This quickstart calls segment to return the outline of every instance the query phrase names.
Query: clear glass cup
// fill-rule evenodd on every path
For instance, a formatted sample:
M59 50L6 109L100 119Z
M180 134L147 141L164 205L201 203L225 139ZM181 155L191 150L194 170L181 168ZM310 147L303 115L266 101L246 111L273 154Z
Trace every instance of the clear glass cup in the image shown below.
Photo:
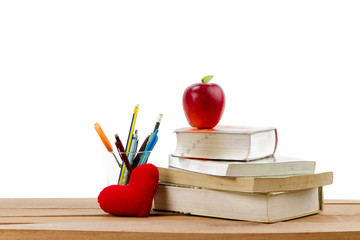
M124 169L123 172L123 176L121 179L121 185L127 185L128 181L129 181L130 175L128 171L125 163L123 160L126 156L129 161L129 165L131 166L132 170L138 166L147 162L151 153L151 151L138 151L136 152L124 152L114 153L116 157ZM107 156L105 163L107 180L107 185L114 185L119 184L120 180L120 177L121 169L118 164L113 157L112 161L110 161L110 156Z

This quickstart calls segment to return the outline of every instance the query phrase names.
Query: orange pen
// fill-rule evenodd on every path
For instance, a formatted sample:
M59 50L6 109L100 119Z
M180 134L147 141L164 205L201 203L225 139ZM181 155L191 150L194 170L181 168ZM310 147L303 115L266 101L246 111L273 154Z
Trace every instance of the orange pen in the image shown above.
M113 148L112 148L111 144L103 131L99 123L95 123L94 126L97 133L102 141L104 145L108 151L109 152L113 155L116 161L120 168L121 168L121 165L117 158L113 152Z

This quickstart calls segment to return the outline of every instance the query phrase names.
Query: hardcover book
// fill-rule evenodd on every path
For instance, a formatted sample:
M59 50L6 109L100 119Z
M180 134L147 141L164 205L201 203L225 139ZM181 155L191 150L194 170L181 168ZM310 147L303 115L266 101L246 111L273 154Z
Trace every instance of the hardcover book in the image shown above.
M297 160L284 157L270 157L247 162L245 161L234 161L212 160L204 160L179 157L169 155L168 167L175 168L194 172L218 176L237 177L251 177L258 176L256 177L272 176L291 175L310 174L314 173L316 162L314 161Z
M226 191L219 191L204 189L199 189L191 187L164 185L160 184L154 199L154 210L160 210L182 212L203 216L231 219L240 220L245 220L270 223L292 219L317 213L322 211L323 207L323 200L322 187L313 188L295 191L285 192L278 192L259 194L254 194Z
M212 129L200 129L189 127L175 130L177 138L177 145L173 155L183 157L207 159L238 160L249 160L261 158L275 154L277 143L277 132L276 128L256 128L232 126L217 126Z
M292 176L272 177L223 177L215 176L176 169L158 167L159 175L159 182L183 185L190 185L210 189L224 191L233 191L253 193L279 192L284 191L290 191L313 188L333 184L333 172L325 172L321 173Z

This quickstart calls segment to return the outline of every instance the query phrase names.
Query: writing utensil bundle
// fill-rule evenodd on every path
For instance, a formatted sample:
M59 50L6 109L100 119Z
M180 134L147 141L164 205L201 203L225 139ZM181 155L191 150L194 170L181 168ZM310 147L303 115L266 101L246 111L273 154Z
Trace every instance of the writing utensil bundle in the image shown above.
M139 165L147 163L149 156L151 152L154 148L158 140L158 134L159 128L162 118L162 114L160 114L156 122L154 130L148 135L142 143L140 148L138 149L139 138L137 129L135 131L135 126L139 109L139 105L136 105L133 113L126 145L124 146L118 134L115 134L115 145L121 160L123 160L121 164L113 151L112 145L106 136L99 123L95 123L94 127L99 136L107 150L113 155L116 161L120 168L120 171L118 181L118 185L125 185L128 183L131 172Z

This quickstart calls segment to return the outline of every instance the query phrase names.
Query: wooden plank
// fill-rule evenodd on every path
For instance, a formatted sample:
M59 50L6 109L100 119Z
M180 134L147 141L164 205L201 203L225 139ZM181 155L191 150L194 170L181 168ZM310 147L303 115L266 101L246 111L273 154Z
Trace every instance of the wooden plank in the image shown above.
M19 224L29 224L48 223L52 223L73 222L94 222L98 221L107 220L107 215L103 216L55 216L29 217L0 217L0 225Z
M76 209L83 208L100 208L96 198L2 198L0 201L0 209L4 208L8 209L9 208L78 208Z
M31 210L31 216L25 217L0 217L0 239L21 239L26 240L41 239L115 239L119 238L126 239L213 239L295 239L322 239L326 240L337 239L360 239L360 201L345 201L338 204L334 201L325 202L325 208L323 213L284 222L269 224L201 217L162 212L152 212L151 216L146 218L126 217L117 217L105 214L99 209L20 209L16 207L8 209L2 207L2 200L0 200L0 212L7 209L8 215L13 211L12 216L20 210ZM53 210L66 215L49 216L48 212L54 214ZM72 199L78 204L83 200ZM48 202L43 206L49 206Z
M203 234L195 233L197 234L181 233L161 233L135 232L123 232L120 234L116 232L100 232L102 231L94 232L70 231L49 231L27 230L23 230L19 231L7 231L1 232L1 236L5 239L10 240L14 239L19 240L57 240L61 239L74 240L112 240L116 239L133 240L143 239L144 240L166 240L170 239L177 240L186 240L190 239L197 240L217 240L221 239L234 240L286 240L290 239L295 240L327 240L331 239L342 240L359 240L360 238L357 233L347 232L340 232L332 233L334 232L324 233L287 233L280 235L273 233L266 234L256 233L249 234L245 233L238 234L234 233L230 233L225 235L221 233Z
M119 221L119 217L113 216L102 212L98 215L83 215L75 216L72 214L71 216L67 215L49 216L18 216L4 217L0 217L0 225L15 224L25 224L48 223L55 223L78 222L87 222L110 221ZM156 212L151 212L151 217L162 216L170 216L179 215L178 213L166 212Z
M103 215L105 216L84 216L80 217L68 216L57 216L51 217L47 216L43 217L10 217L12 218L6 217L0 217L0 226L3 225L11 225L32 224L38 224L59 223L68 223L83 222L92 223L97 222L118 221L120 220L116 217L111 218L107 215Z
M291 239L332 239L345 239L345 237L355 239L360 236L359 231L353 231L359 228L359 222L348 222L346 225L339 228L338 222L328 223L321 223L314 221L309 216L307 222L302 222L292 221L273 224L265 224L237 221L221 220L210 218L205 218L190 216L175 216L171 218L167 217L158 219L148 218L119 218L113 221L103 221L95 223L91 222L81 222L53 224L37 224L15 225L6 226L5 231L0 231L1 236L18 237L25 232L31 236L32 235L38 239L52 239L54 232L59 237L69 239L84 239L96 236L100 239L111 239L103 237L103 233L111 233L110 237L119 237L127 239L184 239L189 236L193 239L214 239L214 236L230 239L284 239L291 236ZM25 239L32 239L25 236L21 236ZM79 231L83 235L76 235ZM39 233L43 231L43 236Z
M290 221L271 224L256 223L252 222L227 220L194 216L182 215L174 215L170 216L162 215L152 216L147 218L127 217L116 217L110 216L100 219L95 222L76 222L54 223L28 224L19 224L0 226L1 229L17 229L40 230L57 230L92 231L115 232L151 232L158 233L162 232L177 233L190 233L194 234L199 233L205 234L216 233L235 233L239 234L244 233L290 233L294 232L303 233L314 233L355 231L360 231L360 206L353 212L349 209L336 209L338 208L329 209L327 214L323 213ZM348 215L339 215L343 212Z
M157 231L184 232L195 233L193 232L212 233L217 232L226 233L230 232L237 233L247 232L251 233L258 232L265 233L270 230L273 232L291 232L295 230L298 232L323 232L330 231L335 232L339 230L350 230L354 226L360 227L359 219L360 213L360 205L354 212L352 207L338 208L334 206L325 213L316 215L291 221L274 224L261 224L249 222L239 221L224 220L213 218L207 218L183 215L176 215L168 216L159 214L148 218L144 218L114 217L109 215L97 220L96 224L91 224L79 222L67 222L63 224L34 224L6 226L6 228L17 229L33 229L56 230L100 231L133 231L150 232ZM339 219L346 220L346 225L339 229L338 222ZM345 219L340 213L348 214ZM246 226L246 228L238 229L242 226ZM337 226L335 230L333 225ZM320 223L321 227L317 228ZM284 228L285 225L289 226ZM328 216L334 216L331 218Z
M347 204L350 205L355 205L360 204L360 200L347 200L341 199L337 199L335 200L324 200L325 204L330 205L330 204L339 205Z
M0 217L8 217L23 216L21 217L30 216L77 216L98 215L102 215L106 214L99 208L95 209L78 209L74 208L70 209L65 209L61 208L57 209L43 209L39 208L35 209L27 208L23 209L19 208L16 208L12 209L1 209L0 212Z

